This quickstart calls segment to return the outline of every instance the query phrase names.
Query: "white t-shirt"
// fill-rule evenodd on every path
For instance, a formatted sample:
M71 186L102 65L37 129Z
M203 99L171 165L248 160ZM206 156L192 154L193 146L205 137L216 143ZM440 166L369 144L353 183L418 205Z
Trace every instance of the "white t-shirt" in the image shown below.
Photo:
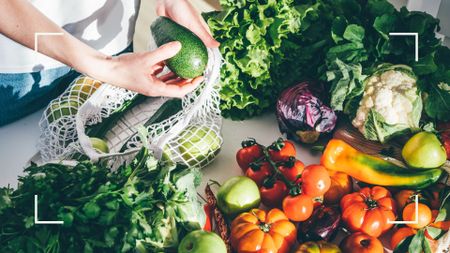
M137 17L140 4L140 0L29 0L31 3L50 19L71 34L96 49L108 55L115 54L125 49L132 41ZM63 64L23 46L0 34L0 73L17 73L32 72L64 66ZM51 31L41 31L44 32L53 32Z

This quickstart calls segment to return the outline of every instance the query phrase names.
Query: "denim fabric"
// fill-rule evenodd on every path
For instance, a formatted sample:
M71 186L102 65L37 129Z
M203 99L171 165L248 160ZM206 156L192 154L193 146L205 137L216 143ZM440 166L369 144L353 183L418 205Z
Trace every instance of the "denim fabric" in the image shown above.
M67 87L80 73L68 67L64 66L59 68L27 73L0 73L0 126L10 123L36 111L44 107L53 99L63 92ZM120 53L133 52L132 44Z

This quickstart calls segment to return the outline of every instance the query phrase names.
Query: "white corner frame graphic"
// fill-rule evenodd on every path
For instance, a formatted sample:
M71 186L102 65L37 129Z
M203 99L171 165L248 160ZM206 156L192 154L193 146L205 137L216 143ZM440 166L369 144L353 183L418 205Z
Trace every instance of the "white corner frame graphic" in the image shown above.
M419 38L418 33L406 32L392 32L388 34L391 36L414 36L415 42L415 61L418 62L419 60ZM417 224L419 223L418 218L419 214L418 209L418 195L415 195L415 220L413 221L391 221L389 218L387 222L389 224Z
M388 34L391 36L414 36L415 42L415 60L416 62L419 61L419 48L418 33L406 32L403 33L399 32L392 32Z
M417 224L419 223L418 216L419 218L418 205L418 196L416 193L415 198L415 220L411 221L391 221L389 218L387 222L389 224Z
M39 36L60 36L64 35L64 33L46 32L38 32L34 34L34 51L37 52L38 52L38 40Z
M34 195L34 220L35 224L59 225L65 224L64 223L64 221L40 221L38 218L38 195Z

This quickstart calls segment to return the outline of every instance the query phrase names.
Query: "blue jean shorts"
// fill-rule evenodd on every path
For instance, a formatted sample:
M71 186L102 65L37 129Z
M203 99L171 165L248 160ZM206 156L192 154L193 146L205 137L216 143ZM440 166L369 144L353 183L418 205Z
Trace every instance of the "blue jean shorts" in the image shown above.
M44 107L53 99L63 92L74 79L81 74L69 67L65 66L61 67L37 72L21 73L0 73L0 126L5 125L19 119ZM132 44L120 53L133 52Z

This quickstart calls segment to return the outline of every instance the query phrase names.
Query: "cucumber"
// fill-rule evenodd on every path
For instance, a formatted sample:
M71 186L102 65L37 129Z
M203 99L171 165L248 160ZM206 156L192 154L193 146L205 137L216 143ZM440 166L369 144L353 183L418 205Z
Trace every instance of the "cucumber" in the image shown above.
M181 50L173 57L167 60L166 63L169 69L181 78L189 79L201 76L205 70L207 64L208 58L207 48L206 47L199 37L186 28L165 17L159 17L151 26L151 31L154 39L158 47L169 42L175 41L179 41L182 46Z

